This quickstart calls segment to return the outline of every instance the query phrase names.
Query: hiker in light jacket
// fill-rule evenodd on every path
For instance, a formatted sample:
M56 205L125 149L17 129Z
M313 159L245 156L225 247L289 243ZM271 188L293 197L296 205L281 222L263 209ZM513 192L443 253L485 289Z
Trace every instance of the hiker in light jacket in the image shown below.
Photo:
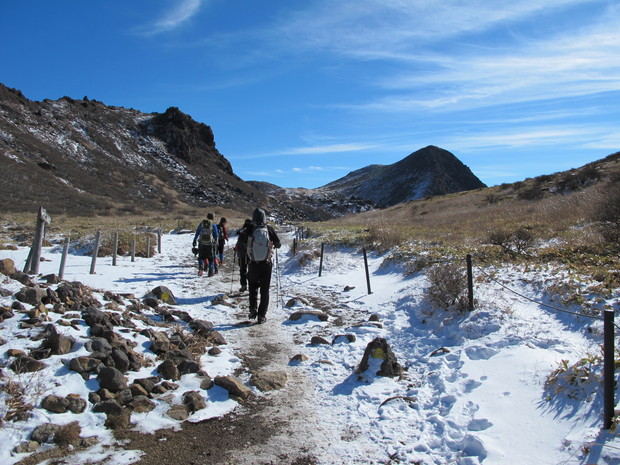
M219 235L218 238L218 245L217 249L218 253L219 264L222 265L224 261L224 252L225 242L227 242L229 238L226 223L227 225L227 221L225 217L222 217L218 225L218 231Z
M198 244L198 266L199 268L198 275L202 277L204 269L208 267L208 276L213 276L215 269L215 263L216 249L218 237L218 227L215 223L213 213L208 213L207 218L199 223L193 241L193 248Z
M248 234L247 250L248 254L248 268L247 277L249 288L249 318L253 319L258 317L258 323L264 323L266 320L266 315L269 303L269 290L273 265L271 256L274 247L280 249L281 243L273 227L266 225L266 215L263 209L256 208L253 213L253 223L249 229ZM260 290L260 304L258 297Z

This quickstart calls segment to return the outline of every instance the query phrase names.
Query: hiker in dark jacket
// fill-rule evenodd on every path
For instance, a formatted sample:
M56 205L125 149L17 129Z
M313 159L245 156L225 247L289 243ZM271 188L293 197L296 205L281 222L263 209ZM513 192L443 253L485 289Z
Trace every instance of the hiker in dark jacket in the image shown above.
M247 270L248 266L247 245L249 231L253 224L251 219L246 219L242 228L237 233L238 237L234 249L238 258L240 277L240 282L241 286L238 292L245 292L247 289Z
M249 318L252 319L258 317L258 323L264 323L266 320L266 314L269 303L269 290L273 265L271 256L273 247L280 248L281 243L273 227L266 225L266 215L263 209L256 208L253 213L253 223L249 229L247 246L248 260L248 268L247 277L249 288ZM260 290L260 305L258 302L258 296Z
M225 242L227 242L229 238L228 235L227 226L226 228L227 221L225 217L222 217L218 225L218 256L219 264L222 265L224 261L224 252Z
M207 219L201 221L197 228L193 241L193 247L196 247L198 242L198 262L199 268L198 275L202 277L204 269L208 266L208 276L213 276L215 269L215 263L216 249L218 237L218 228L214 221L214 217L213 213L207 213Z

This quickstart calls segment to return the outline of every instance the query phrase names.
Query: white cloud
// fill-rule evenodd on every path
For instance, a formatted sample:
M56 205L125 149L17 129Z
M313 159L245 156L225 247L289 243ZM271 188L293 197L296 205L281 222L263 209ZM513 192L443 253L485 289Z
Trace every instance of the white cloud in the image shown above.
M153 35L170 31L176 29L184 24L198 13L202 5L203 0L182 0L176 3L174 7L164 13L161 17L151 24L140 28L138 31L146 35Z

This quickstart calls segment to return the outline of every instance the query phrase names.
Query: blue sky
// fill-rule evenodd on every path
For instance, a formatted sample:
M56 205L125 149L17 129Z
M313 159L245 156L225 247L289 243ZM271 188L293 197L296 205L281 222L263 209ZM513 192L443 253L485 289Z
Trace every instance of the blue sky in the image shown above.
M370 164L391 164L430 144L451 151L489 186L578 167L620 150L620 1L551 0L354 0L129 0L84 1L0 0L0 81L34 100L89 97L111 105L134 108L146 112L162 112L172 105L213 128L217 148L230 161L236 174L246 180L262 180L286 187L318 187Z

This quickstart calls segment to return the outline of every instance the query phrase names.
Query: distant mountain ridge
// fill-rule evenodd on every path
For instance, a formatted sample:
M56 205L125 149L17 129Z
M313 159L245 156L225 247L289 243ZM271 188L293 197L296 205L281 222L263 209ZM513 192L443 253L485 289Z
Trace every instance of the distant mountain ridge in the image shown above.
M285 188L262 182L244 181L234 174L231 164L217 149L213 132L209 126L196 121L174 106L161 113L144 113L133 109L109 106L95 100L64 97L57 100L30 101L19 91L0 84L0 199L0 211L34 211L41 205L50 212L83 215L130 214L145 212L180 211L189 207L210 208L217 206L248 213L257 205L262 206L276 218L294 220L322 220L434 195L485 187L452 153L430 145L391 165L369 165L317 189Z
M380 206L392 206L400 203L432 196L487 187L458 158L448 151L431 145L414 152L402 160L391 165L371 165L353 172L316 190L320 192L336 194L368 200Z

